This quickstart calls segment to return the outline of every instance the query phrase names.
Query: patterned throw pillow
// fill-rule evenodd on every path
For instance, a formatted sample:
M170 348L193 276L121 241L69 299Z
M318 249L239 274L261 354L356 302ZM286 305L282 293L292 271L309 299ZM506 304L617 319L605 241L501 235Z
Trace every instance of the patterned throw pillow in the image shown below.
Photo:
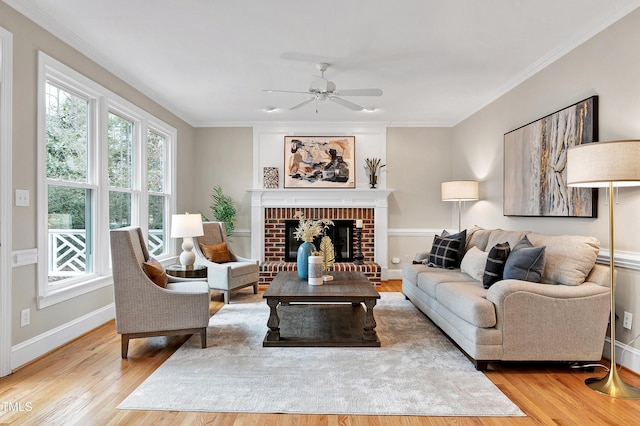
M444 229L440 237L444 237L452 239L457 239L460 243L458 251L458 255L455 267L459 267L465 253L467 234L466 229L455 234L450 234Z
M446 237L435 236L429 258L429 266L452 269L456 267L458 262L458 254L460 245L460 241L457 239L453 239Z
M488 255L483 278L483 286L487 289L497 281L502 280L505 264L510 252L510 247L508 242L503 243L499 243L492 247Z

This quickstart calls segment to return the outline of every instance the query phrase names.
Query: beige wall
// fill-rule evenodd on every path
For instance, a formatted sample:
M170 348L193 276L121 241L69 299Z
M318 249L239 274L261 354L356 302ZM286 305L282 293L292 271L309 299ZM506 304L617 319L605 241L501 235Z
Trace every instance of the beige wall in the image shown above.
M253 168L253 130L249 127L240 128L197 128L195 134L193 165L197 177L193 182L193 212L201 212L210 219L214 220L210 209L212 189L219 184L225 193L234 199L237 212L234 235L229 239L236 253L246 257L250 257L250 240L249 235L251 212L251 201L250 194L247 190L252 188Z
M415 128L397 127L387 129L387 187L394 189L389 198L389 224L390 234L389 239L388 262L390 270L400 270L403 264L411 262L416 252L429 249L432 243L432 234L452 227L452 203L441 202L441 182L452 179L451 170L451 128ZM392 264L392 258L398 258L401 264ZM467 176L457 176L454 178L463 178Z
M640 103L637 98L640 93L640 55L636 54L640 41L640 11L635 11L532 77L474 115L453 128L453 149L460 161L453 162L453 173L470 173L481 180L481 200L465 212L466 217L484 227L501 227L507 229L526 229L552 234L580 234L593 235L600 239L604 248L609 247L607 206L603 203L607 193L599 191L598 219L568 219L503 217L502 212L503 134L557 110L593 95L599 95L599 140L640 138ZM640 209L640 189L620 189L620 202L616 207L616 250L640 252L638 213ZM623 310L631 312L640 319L640 272L632 270L620 270L618 282L616 310L621 318ZM616 338L626 344L640 329L637 322L631 332L622 329L620 320ZM640 349L640 342L634 345Z
M190 185L193 174L192 168L194 129L186 123L108 72L15 11L4 3L0 3L0 26L13 33L13 169L12 173L13 189L26 189L30 191L31 207L13 207L12 230L13 235L12 250L34 249L37 243L37 144L36 100L37 82L37 51L41 50L178 129L177 202L180 209L190 207L193 197ZM113 302L111 286L90 293L40 310L36 308L37 271L36 264L12 268L12 345L17 344L44 333ZM31 326L20 327L20 309L31 308Z

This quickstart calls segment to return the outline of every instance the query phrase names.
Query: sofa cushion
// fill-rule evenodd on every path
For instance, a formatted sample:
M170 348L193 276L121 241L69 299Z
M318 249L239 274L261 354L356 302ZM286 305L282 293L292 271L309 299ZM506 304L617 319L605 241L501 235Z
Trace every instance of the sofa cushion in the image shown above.
M461 263L460 267L462 272L465 273L474 279L478 281L482 280L487 260L488 253L479 249L474 246L469 249L464 256Z
M430 297L435 299L436 295L436 288L443 283L458 282L466 282L479 284L479 282L474 280L466 274L461 272L460 270L450 270L431 268L427 272L418 274L416 285Z
M553 284L576 285L582 284L595 264L599 249L599 242L595 237L579 236L548 236L536 233L529 233L528 238L534 246L546 246L545 253L545 264L541 282Z
M483 251L487 251L487 243L489 238L491 234L491 230L487 230L476 225L473 226L473 227L467 230L467 237L466 250L468 250L472 247L476 247Z
M435 236L429 258L429 266L444 268L455 268L458 261L458 253L460 244L460 240L446 237Z
M507 242L495 244L488 253L487 260L482 280L484 288L488 288L496 282L502 279L505 263L510 252L510 244Z
M503 275L503 279L515 279L533 282L540 282L544 268L545 262L545 246L534 247L526 235L513 249L506 261Z
M487 247L486 251L493 247L498 243L509 242L510 247L514 247L526 234L526 232L520 231L508 231L499 229L492 230L487 242Z
M487 328L496 326L496 316L494 304L486 299L487 290L483 288L481 283L475 282L455 282L443 283L437 286L436 293L436 298L439 303L466 321L478 327Z

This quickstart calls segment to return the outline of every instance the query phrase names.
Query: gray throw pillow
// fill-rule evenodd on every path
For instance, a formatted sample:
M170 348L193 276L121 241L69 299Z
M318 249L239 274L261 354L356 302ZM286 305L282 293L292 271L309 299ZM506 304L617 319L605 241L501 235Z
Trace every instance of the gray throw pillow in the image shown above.
M545 252L546 246L534 247L526 236L516 244L506 261L503 273L503 279L515 279L539 283L544 270L545 262Z

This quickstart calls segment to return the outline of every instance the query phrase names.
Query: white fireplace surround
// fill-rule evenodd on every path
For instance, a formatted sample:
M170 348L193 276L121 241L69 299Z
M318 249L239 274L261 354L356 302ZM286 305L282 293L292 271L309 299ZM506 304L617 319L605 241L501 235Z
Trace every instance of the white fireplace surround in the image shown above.
M251 258L264 260L264 249L265 233L264 229L265 213L265 208L280 208L284 207L297 208L370 208L374 209L374 261L381 266L381 280L388 280L388 197L393 189L315 189L311 190L295 189L251 189Z

